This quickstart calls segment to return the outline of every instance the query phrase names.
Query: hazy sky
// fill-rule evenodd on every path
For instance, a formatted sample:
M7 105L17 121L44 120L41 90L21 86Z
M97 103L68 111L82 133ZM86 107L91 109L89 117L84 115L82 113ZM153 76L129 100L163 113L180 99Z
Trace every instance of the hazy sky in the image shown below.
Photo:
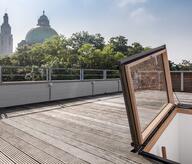
M24 39L26 34L31 28L36 26L37 20L44 10L49 18L51 26L60 34L62 34L68 37L73 33L84 30L93 33L100 33L107 39L113 36L123 35L127 37L130 44L135 41L139 42L145 46L157 47L163 44L167 44L170 59L178 63L183 59L187 59L192 61L192 5L192 0L53 0L55 1L47 0L0 0L0 25L2 22L2 18L6 10L9 14L10 24L12 27L12 32L14 39L14 47L16 47L17 43Z

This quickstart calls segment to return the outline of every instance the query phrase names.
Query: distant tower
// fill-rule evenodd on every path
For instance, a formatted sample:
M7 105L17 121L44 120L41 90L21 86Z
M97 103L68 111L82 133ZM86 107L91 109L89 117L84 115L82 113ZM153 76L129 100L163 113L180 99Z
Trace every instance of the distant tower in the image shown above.
M6 12L3 18L3 23L1 27L0 36L0 54L11 54L13 51L13 37L11 33L11 26L9 24L8 19L8 15Z

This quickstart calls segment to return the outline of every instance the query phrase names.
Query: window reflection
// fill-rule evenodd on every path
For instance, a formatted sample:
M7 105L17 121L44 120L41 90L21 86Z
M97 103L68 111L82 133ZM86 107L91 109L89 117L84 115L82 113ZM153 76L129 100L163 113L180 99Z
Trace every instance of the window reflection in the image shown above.
M167 91L167 90L164 71L163 60L161 55L159 55L155 57L151 57L151 58L133 66L130 68L133 85L135 93L137 109L138 111L139 117L141 124L141 131L143 132L145 129L150 123L160 112L168 102Z

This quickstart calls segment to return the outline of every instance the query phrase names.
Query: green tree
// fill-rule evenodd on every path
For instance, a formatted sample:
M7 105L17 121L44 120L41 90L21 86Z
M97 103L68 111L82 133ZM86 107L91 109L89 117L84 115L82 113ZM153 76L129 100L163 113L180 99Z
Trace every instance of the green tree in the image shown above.
M49 40L48 40L42 44L43 50L45 55L44 58L44 62L45 66L50 67L77 67L76 62L77 64L77 53L74 53L73 49L71 48L69 40L67 39L63 36L58 36L53 38Z
M22 66L30 66L32 65L30 53L32 47L30 46L26 46L28 45L17 48L16 52L15 53L12 57L13 63L13 65Z
M128 47L128 56L134 55L141 52L145 50L144 47L139 43L136 42L132 43L132 45Z
M62 35L51 38L47 40L41 44L36 44L29 46L26 45L22 47L18 47L14 55L10 57L4 57L0 59L0 64L3 65L25 66L29 66L34 68L41 67L50 67L71 68L83 68L106 69L116 69L118 65L118 61L128 55L133 55L140 52L150 49L149 47L144 47L138 43L134 43L128 47L127 42L128 41L124 36L113 37L110 39L109 44L105 44L104 39L100 34L91 35L87 32L82 32L73 34L72 37L68 38L68 39Z
M79 49L78 54L79 52L79 62L82 68L86 68L103 69L116 69L118 65L118 61L126 56L123 53L119 52L115 52L112 45L107 45L102 49L104 50L97 49L90 44L85 44Z
M27 45L17 48L16 52L12 57L12 63L13 65L24 66L38 66L40 67L43 63L44 65L44 61L43 61L45 53L44 54L43 44L36 44L32 46L27 46Z
M93 45L89 44L84 44L84 46L83 44L79 50L78 51L79 56L78 54L78 56L79 64L81 68L88 68L95 67L94 64L95 66L94 60L93 58L97 56L95 56L95 52L96 48Z
M11 66L12 64L11 58L7 56L8 57L4 57L0 58L0 64L1 66L5 65L6 67L6 65Z
M82 45L86 44L90 44L94 46L94 47L98 49L102 49L104 47L105 43L104 38L100 35L102 34L98 34L92 35L87 32L83 31L81 32L80 32L72 34L71 38L69 39L71 43L71 45L74 49L74 50L78 51L79 47L80 49Z
M171 71L179 71L181 69L179 65L169 60L169 66Z
M179 70L183 70L187 71L192 70L192 63L188 60L182 60L182 62L178 64L178 67L181 69Z
M104 63L101 66L101 68L106 69L117 69L118 65L118 62L119 60L124 58L126 56L121 52L116 52L113 47L114 46L108 45L106 45L102 51L102 53L103 59L102 59Z
M123 36L116 36L118 37L114 37L110 38L109 43L110 44L111 44L114 50L114 51L119 52L120 52L126 55L127 53L128 55L128 47L127 42L128 44L128 39L127 39Z

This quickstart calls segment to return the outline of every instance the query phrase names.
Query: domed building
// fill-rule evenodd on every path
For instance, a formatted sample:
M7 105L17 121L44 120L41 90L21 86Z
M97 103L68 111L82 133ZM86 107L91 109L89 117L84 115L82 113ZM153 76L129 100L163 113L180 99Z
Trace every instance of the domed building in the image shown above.
M25 45L31 45L37 43L43 43L45 40L58 35L56 31L52 28L50 26L49 20L47 16L46 16L44 11L43 10L43 15L38 19L38 23L36 28L32 28L27 34L24 41L23 39L18 45L19 47Z

